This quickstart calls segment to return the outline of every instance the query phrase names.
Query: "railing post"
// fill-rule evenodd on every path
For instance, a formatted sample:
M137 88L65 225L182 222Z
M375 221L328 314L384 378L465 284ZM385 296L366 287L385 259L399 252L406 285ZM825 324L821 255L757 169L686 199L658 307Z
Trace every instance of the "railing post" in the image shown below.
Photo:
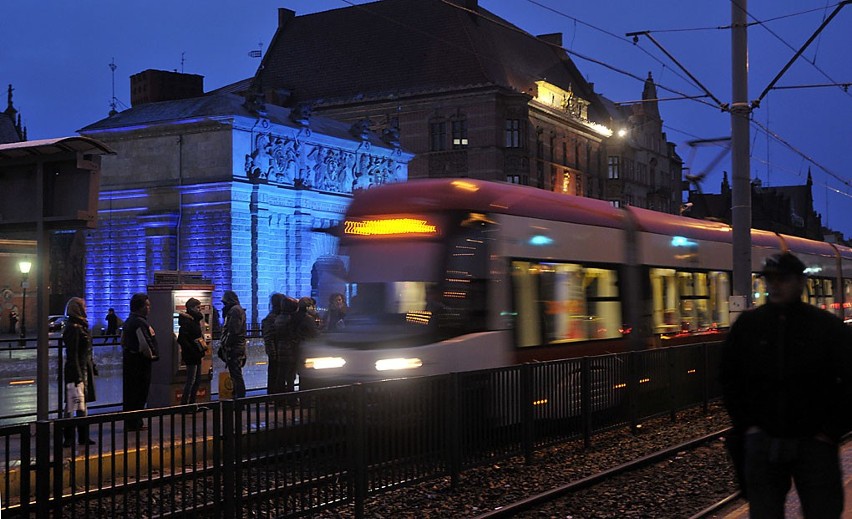
M592 428L591 423L592 412L591 408L592 404L591 399L591 359L587 356L581 358L581 416L584 447L588 449L591 445Z
M702 405L703 413L706 414L709 412L710 388L710 370L709 347L708 343L705 342L700 345L701 350L702 370Z
M51 422L47 420L36 421L36 463L35 467L36 479L36 518L41 519L48 519L50 515L50 500L51 448ZM58 470L52 477L59 480L60 490L63 477L61 468L62 464L58 463ZM22 444L22 454L21 465L30 467L30 457L23 458L24 449ZM28 501L29 490L25 495L23 486L20 495L21 502ZM29 470L21 475L26 478L28 488L29 482ZM22 443L25 439L29 446L29 438L22 438ZM61 494L56 498L59 502Z
M365 503L368 491L367 462L366 419L366 408L365 387L359 383L352 385L352 431L351 444L353 449L354 499L354 514L356 519L363 519Z
M526 363L521 365L520 372L521 394L521 406L523 434L522 437L524 456L526 464L531 464L533 460L534 428L534 410L533 397L534 375L531 364Z
M640 383L640 368L639 364L640 358L638 351L630 351L627 356L628 362L628 413L630 429L633 434L638 434L639 428L639 411L641 384Z
M447 404L447 411L448 415L447 424L447 464L450 477L451 489L455 490L459 482L461 467L461 418L460 414L461 404L459 373L455 372L449 374L449 396Z
M668 369L668 397L670 412L670 422L676 422L676 408L677 390L676 386L678 381L681 380L685 382L687 378L684 373L678 374L675 373L675 369L678 364L678 359L674 356L681 354L674 348L667 348L665 351Z
M240 490L236 488L235 479L235 473L236 467L235 458L235 453L236 437L241 433L235 429L235 423L234 400L225 400L221 402L222 408L222 431L223 435L222 448L223 490L222 501L224 504L224 518L229 519L236 518L236 513L237 509L235 499Z

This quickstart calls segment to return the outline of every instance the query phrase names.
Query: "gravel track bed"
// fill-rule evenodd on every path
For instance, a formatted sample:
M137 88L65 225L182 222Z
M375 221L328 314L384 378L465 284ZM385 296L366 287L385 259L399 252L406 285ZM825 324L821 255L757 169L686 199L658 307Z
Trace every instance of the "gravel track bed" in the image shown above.
M625 428L593 436L590 449L584 449L581 441L568 443L536 452L531 464L525 464L523 457L509 458L497 464L463 472L456 490L451 489L448 477L375 496L365 502L365 516L381 519L402 518L469 518L647 455L667 447L671 447L730 426L728 416L720 404L713 404L706 415L700 408L680 411L674 423L667 417L645 421L636 436ZM578 519L633 518L669 518L688 517L735 491L734 477L721 440L664 464L669 470L663 471L657 466L616 478L612 484L600 485L546 506L541 506L518 517ZM354 517L352 506L344 506L315 515L324 518Z

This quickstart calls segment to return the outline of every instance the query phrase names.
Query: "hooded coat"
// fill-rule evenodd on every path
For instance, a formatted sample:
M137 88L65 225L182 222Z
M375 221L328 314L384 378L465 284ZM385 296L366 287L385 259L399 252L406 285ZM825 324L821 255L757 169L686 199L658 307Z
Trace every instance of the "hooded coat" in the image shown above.
M91 337L85 307L84 299L74 297L69 300L66 306L66 314L68 318L63 331L63 340L66 350L66 355L63 375L65 383L84 384L86 402L91 402L96 400L94 377L96 373L96 368L93 358Z
M244 361L246 357L246 314L244 309L240 306L240 302L236 293L231 290L226 290L223 295L222 301L224 305L223 312L225 319L223 326L220 342L220 357L224 356L227 359L238 360Z

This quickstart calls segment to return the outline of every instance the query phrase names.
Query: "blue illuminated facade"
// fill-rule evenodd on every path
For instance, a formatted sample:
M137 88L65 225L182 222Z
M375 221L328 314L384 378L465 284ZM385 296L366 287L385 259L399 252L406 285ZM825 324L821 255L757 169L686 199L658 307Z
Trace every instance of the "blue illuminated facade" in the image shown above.
M109 145L117 154L103 159L98 227L87 235L85 274L90 320L96 328L112 306L124 319L132 293L144 291L158 269L200 272L215 285L214 300L218 306L223 290L234 289L248 313L249 324L256 326L266 313L269 294L276 291L296 297L312 295L322 302L327 294L316 293L318 277L345 275L346 258L337 257L337 238L323 230L339 224L353 192L380 184L407 180L410 154L401 151L393 133L379 139L364 122L353 126L276 106L249 109L240 95L222 94L140 105L79 130Z

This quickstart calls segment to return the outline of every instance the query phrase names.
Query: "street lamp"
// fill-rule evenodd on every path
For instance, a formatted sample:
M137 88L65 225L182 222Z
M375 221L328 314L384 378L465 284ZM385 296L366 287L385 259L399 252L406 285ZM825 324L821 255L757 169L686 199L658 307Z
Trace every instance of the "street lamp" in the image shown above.
M21 284L22 290L22 310L21 317L20 336L22 339L26 337L26 324L25 320L26 314L26 290L28 287L28 277L32 264L28 261L21 261L18 265L23 278Z

